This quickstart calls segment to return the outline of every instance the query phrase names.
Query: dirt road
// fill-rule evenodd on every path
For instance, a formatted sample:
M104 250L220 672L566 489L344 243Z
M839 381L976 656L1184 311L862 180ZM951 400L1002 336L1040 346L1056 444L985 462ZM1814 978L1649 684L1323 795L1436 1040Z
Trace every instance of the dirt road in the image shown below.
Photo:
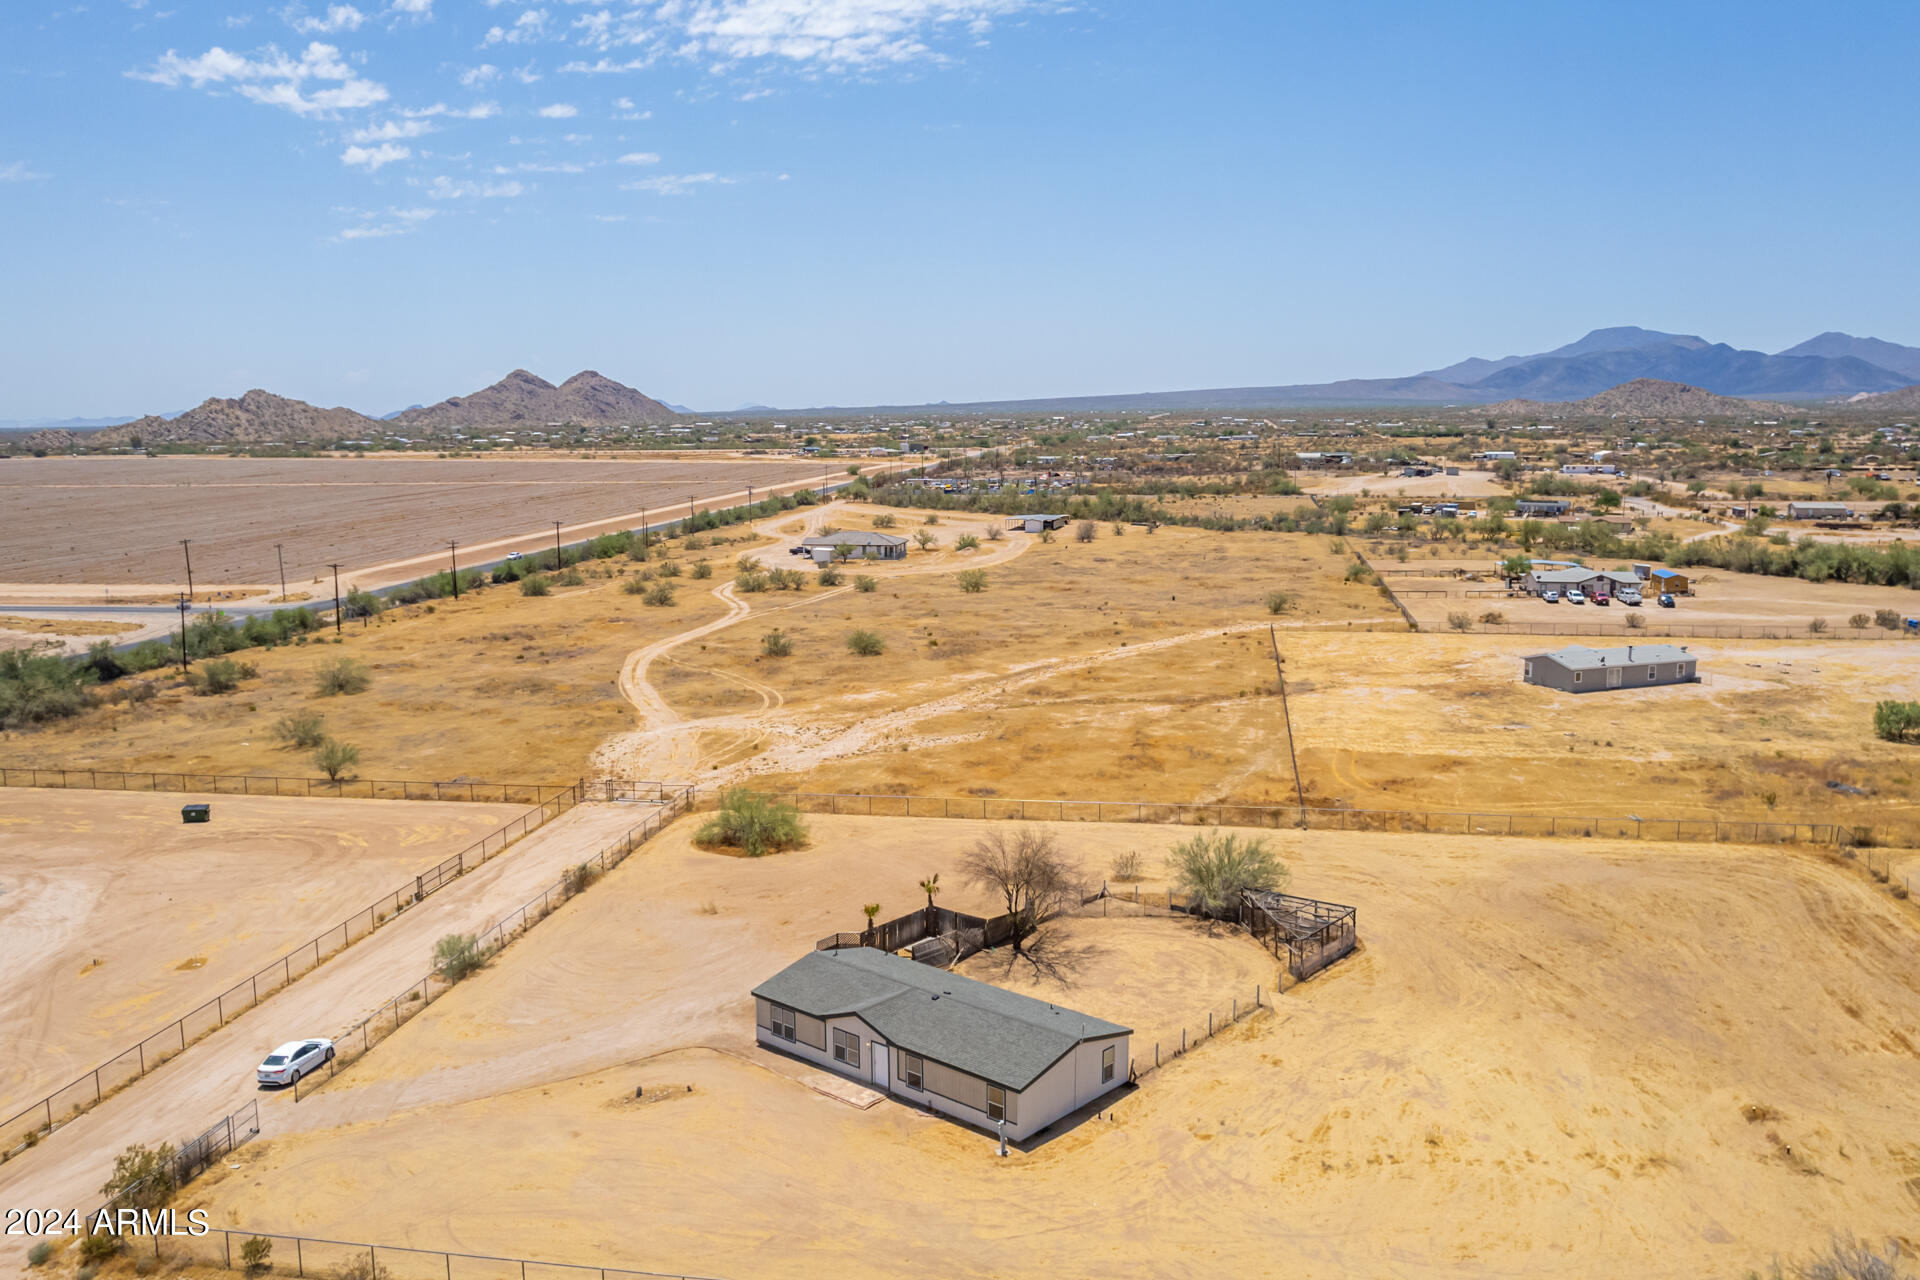
M295 1104L290 1091L261 1091L252 1078L260 1059L275 1045L300 1036L339 1034L428 971L433 943L448 932L479 932L539 894L566 867L643 821L649 806L583 805L554 821L509 852L432 897L384 929L213 1034L0 1169L0 1205L90 1210L101 1200L97 1190L111 1170L114 1156L131 1142L178 1142L255 1098L259 1098L263 1131L272 1135L293 1125Z

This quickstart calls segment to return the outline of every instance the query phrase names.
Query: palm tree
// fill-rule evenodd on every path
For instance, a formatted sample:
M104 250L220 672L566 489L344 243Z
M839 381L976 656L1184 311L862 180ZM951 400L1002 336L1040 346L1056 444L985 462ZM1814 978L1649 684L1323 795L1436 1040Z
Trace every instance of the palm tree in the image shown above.
M937 920L934 899L940 891L939 875L937 872L919 883L919 888L926 894L927 900L926 932L930 934L937 932Z
M880 903L868 903L863 906L863 910L867 918L867 927L863 935L863 944L873 936L875 920L880 909Z

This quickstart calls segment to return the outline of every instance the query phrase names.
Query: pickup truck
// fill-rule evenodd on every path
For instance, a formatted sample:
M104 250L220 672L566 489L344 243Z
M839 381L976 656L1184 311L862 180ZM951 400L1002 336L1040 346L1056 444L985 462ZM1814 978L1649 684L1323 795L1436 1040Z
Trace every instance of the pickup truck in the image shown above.
M1643 599L1639 592L1628 589L1620 592L1616 597L1622 605L1636 607L1642 605Z
M1595 593L1592 597L1592 601L1596 606L1605 607L1610 605L1611 601L1611 597L1604 593Z

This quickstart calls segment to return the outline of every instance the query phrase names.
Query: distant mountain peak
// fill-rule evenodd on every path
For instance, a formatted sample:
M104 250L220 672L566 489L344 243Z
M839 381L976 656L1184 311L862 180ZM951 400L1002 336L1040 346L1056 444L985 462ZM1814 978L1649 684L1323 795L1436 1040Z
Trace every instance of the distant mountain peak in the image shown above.
M574 423L581 425L609 425L669 421L676 415L669 407L594 370L582 370L557 386L523 369L516 369L498 382L466 396L452 397L438 404L404 411L395 420L403 425L429 428L480 427L526 424Z

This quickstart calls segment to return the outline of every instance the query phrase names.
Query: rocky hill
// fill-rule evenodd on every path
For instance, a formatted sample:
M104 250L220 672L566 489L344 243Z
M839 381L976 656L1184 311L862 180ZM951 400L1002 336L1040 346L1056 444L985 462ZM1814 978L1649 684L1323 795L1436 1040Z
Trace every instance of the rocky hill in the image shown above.
M1920 412L1920 384L1880 394L1854 396L1847 403L1847 409L1893 413Z
M1581 400L1557 402L1523 399L1509 400L1486 406L1485 413L1490 417L1632 417L1666 419L1777 415L1790 411L1787 406L1726 397L1685 384L1654 379L1636 379Z
M132 443L136 438L144 445L171 443L210 443L325 442L356 438L362 432L379 427L373 420L343 407L325 409L254 388L237 399L210 398L197 407L171 419L152 415L98 432L87 440L89 444Z
M455 397L431 406L404 411L393 420L397 426L432 430L517 425L573 424L595 426L671 421L676 415L672 409L640 392L593 371L581 371L558 386L524 370L516 370L501 381L465 397Z

